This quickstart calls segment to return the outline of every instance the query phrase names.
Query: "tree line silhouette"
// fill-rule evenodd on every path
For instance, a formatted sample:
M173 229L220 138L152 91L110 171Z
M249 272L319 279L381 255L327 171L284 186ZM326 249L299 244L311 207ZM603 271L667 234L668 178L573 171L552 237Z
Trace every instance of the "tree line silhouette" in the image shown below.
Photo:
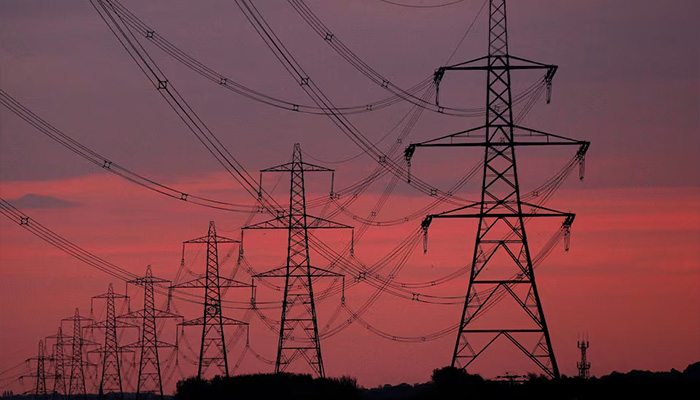
M651 399L689 399L696 400L700 398L700 361L688 366L683 372L673 369L667 372L657 372L634 370L627 373L616 372L597 378L584 379L564 376L560 379L552 380L540 375L531 374L522 382L488 380L453 367L447 367L434 370L430 382L412 385L404 383L395 386L387 385L371 389L361 388L352 377L331 378L313 378L309 375L287 374L260 374L229 377L216 377L210 380L191 378L178 382L175 400L219 400L235 398L240 400L283 398L287 400L311 400L322 399L345 400L416 400L487 399L491 400L510 399L566 400Z

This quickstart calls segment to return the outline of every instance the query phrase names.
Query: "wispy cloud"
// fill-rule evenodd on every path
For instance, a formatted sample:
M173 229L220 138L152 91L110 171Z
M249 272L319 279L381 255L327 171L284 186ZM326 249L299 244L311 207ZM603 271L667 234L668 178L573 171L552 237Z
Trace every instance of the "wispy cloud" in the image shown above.
M20 208L35 208L33 209L42 208L46 209L49 208L68 208L78 206L79 204L54 197L30 193L18 198L9 200L11 203Z

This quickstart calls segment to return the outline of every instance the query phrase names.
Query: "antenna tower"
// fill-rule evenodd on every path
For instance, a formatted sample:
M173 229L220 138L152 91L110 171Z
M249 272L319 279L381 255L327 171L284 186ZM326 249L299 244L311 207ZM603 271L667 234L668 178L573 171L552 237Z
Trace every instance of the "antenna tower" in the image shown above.
M577 346L581 352L581 361L577 363L577 367L579 371L579 377L584 379L588 379L591 365L591 363L587 361L587 350L589 347L589 342L586 338L585 340L581 340L577 341Z
M221 277L219 273L218 244L223 243L240 243L240 241L223 237L216 234L214 221L210 221L207 236L183 242L183 255L182 259L184 264L184 244L203 243L207 245L206 271L204 276L190 281L174 285L172 288L205 288L203 317L185 321L180 325L187 326L202 326L202 335L197 377L201 378L208 368L213 365L228 378L229 372L224 329L224 325L247 325L247 323L222 316L221 301L221 288L244 287L251 287L251 285L231 279Z
M575 214L560 212L522 201L517 171L515 148L519 146L579 145L577 156L582 173L584 155L589 143L518 126L513 121L511 86L511 70L544 70L548 102L550 97L551 81L557 69L555 65L548 65L509 55L505 0L489 0L489 24L488 55L466 62L439 68L434 75L437 85L446 71L487 71L486 125L408 146L405 155L409 166L416 147L484 147L484 162L481 201L441 213L426 216L422 224L425 235L432 220L436 218L468 218L479 219L467 293L452 359L452 366L467 368L495 343L502 341L510 343L550 377L560 377L535 280L532 259L525 228L525 219L540 217L559 217L565 219L562 227L568 244L569 229ZM504 309L494 306L502 297L513 299L501 318L493 318L495 312L503 313Z
M116 319L115 303L115 299L129 299L126 295L118 294L114 293L113 286L110 282L107 293L91 297L94 299L106 299L106 316L104 321L99 322L89 325L89 327L104 329L105 333L104 348L92 351L101 353L102 357L102 372L99 389L99 394L100 398L104 398L108 393L118 393L119 398L123 400L123 391L121 371L120 356L121 350L118 345L117 332L117 328L133 328L135 326Z
M146 275L127 282L144 288L144 304L143 309L127 313L118 317L130 319L138 318L142 320L141 337L139 341L124 347L140 350L139 372L136 395L137 399L146 394L146 398L153 394L163 400L163 390L158 348L175 348L178 344L171 344L157 340L157 329L156 320L163 318L183 318L168 311L156 309L154 299L154 284L167 283L171 281L153 277L151 267L149 264L146 269Z
M285 281L278 349L274 373L284 372L296 358L303 357L318 377L326 377L322 358L312 283L313 278L328 277L343 277L343 275L310 265L308 234L308 229L320 229L353 228L325 219L311 216L306 213L304 178L304 172L335 172L330 169L303 162L300 145L295 143L292 162L261 170L260 184L262 189L262 172L289 172L291 176L289 213L281 211L276 218L245 227L242 229L288 229L287 265L255 276L261 278L284 277Z

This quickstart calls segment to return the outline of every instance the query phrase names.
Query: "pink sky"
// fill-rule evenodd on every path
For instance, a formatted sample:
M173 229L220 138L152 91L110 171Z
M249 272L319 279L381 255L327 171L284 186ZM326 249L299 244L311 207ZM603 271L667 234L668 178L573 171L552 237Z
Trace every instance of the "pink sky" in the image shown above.
M568 376L576 373L578 334L588 333L593 376L633 369L678 370L700 359L700 192L699 53L694 17L700 12L697 2L566 2L526 0L508 4L512 54L559 65L551 106L540 101L523 125L592 142L583 183L572 176L547 206L576 213L569 253L560 245L537 271L539 289L561 371ZM124 166L183 190L239 203L252 200L226 175L151 88L87 1L0 3L0 86L53 125ZM172 280L180 261L181 241L204 235L209 221L214 219L221 235L237 238L247 215L206 209L160 196L99 170L42 135L4 108L0 108L0 195L49 228L95 254L138 275L151 263L157 276ZM36 354L37 340L54 333L60 319L72 315L76 306L89 313L90 297L104 292L111 281L120 292L124 284L71 258L2 217L0 231L0 372ZM295 141L310 156L330 162L360 153L326 118L268 108L225 91L174 63L155 48L147 48L182 94L254 177L257 170L288 161ZM347 45L378 70L405 88L429 75L445 61L483 2L467 1L444 9L410 10L367 0L340 6L310 0L308 4ZM254 88L303 103L310 103L260 41L235 5L223 1L196 7L188 2L122 2L156 29L159 33L208 64ZM455 337L410 344L388 341L355 324L322 343L328 376L353 375L365 386L427 381L432 370L450 363ZM282 7L260 4L261 11L336 105L362 103L385 96L313 35L287 3ZM397 280L429 282L468 263L473 250L474 224L438 221L431 225L428 254L415 250ZM423 305L385 294L364 317L372 325L396 335L417 336L457 324L462 305ZM415 173L440 187L447 187L480 158L482 152L421 150L414 160ZM246 257L260 272L281 265L286 250L283 232L246 233ZM371 265L418 226L419 220L393 227L373 227L355 249L359 258ZM523 150L518 157L525 191L549 177L572 153L559 149L549 152ZM409 138L416 142L482 124L482 119L452 118L425 113ZM366 135L376 141L410 109L405 104L378 112L350 117ZM402 183L379 217L388 219L410 213L431 201ZM445 80L445 97L482 106L483 76ZM343 187L366 175L375 165L365 156L350 162L326 165L336 169L336 187ZM486 19L483 15L454 58L459 61L484 55ZM251 346L265 357L274 358L277 338L256 318L251 324ZM352 209L365 216L387 184L386 178L373 186ZM435 295L464 296L468 277L463 276L431 291ZM528 233L536 250L552 235L555 226L532 226ZM348 306L357 308L373 290L360 284L348 291ZM247 355L237 372L271 372L273 368ZM322 327L339 304L337 295L319 304L319 322ZM310 179L309 198L327 194L328 180ZM346 233L319 234L339 251L347 238ZM51 198L42 208L19 199L29 194ZM478 178L459 193L465 198L478 198ZM2 381L0 389L27 390L32 384ZM287 202L284 182L274 191L279 203ZM242 343L230 350L229 363L236 364ZM486 362L484 374L500 373L501 366ZM232 293L230 298L247 301L248 291ZM243 318L243 310L228 310L228 317ZM198 311L184 304L178 306L192 317ZM280 294L260 289L260 296L269 299ZM264 314L278 320L279 310L267 310ZM391 136L378 147L387 149L396 136ZM339 222L354 224L348 217L338 217ZM312 263L326 264L312 253ZM221 267L229 272L235 259Z

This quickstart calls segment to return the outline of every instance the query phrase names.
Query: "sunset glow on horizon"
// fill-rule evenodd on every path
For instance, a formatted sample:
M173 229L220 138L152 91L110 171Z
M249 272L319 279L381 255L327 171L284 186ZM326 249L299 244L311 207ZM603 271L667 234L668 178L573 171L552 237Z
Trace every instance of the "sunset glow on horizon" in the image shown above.
M259 210L255 195L259 170L291 161L293 145L299 142L305 162L333 169L333 192L340 193L370 175L379 164L326 116L297 112L312 102L273 55L234 3L216 0L202 5L184 1L120 2L163 37L209 67L267 95L291 101L290 110L252 101L192 72L143 38L143 45L171 84L252 178L247 189L222 168L145 77L88 1L0 1L0 88L45 121L95 153L156 183L192 196L185 201L146 189L81 158L18 117L4 102L0 108L0 197L40 224L78 246L138 277L151 265L155 276L181 282L205 271L206 245L191 245L182 251L182 241L204 236L211 220L221 236L241 240L241 227L271 218ZM542 96L518 124L591 143L581 181L577 165L545 206L575 214L569 251L561 239L536 269L537 285L559 369L566 376L577 375L578 338L590 338L591 376L634 370L681 370L700 359L700 61L696 23L700 5L692 1L567 2L525 0L508 2L510 53L557 66L551 105ZM458 202L477 201L481 196L483 148L418 149L411 162L412 178L447 192L471 170L478 171L444 202L387 173L357 194L330 200L331 174L306 174L307 213L354 227L354 252L350 254L350 230L312 230L310 265L346 274L343 304L338 277L313 281L326 376L353 376L364 387L429 381L432 370L450 365L474 252L477 219L434 219L423 251L422 217L456 208ZM0 220L0 372L0 391L33 391L30 364L22 365L75 309L98 320L105 317L104 303L90 301L113 284L115 291L131 295L130 310L143 307L143 291L70 256L4 216ZM342 3L308 0L307 4L336 36L393 84L405 89L432 76L436 67L485 56L488 25L481 1L466 1L440 8L410 9L372 0ZM336 106L362 105L391 96L382 83L368 80L321 40L286 2L278 6L258 1L257 7L308 75ZM249 330L227 326L228 362L231 374L273 373L278 341L282 292L271 288L283 281L255 279L257 308L251 309L251 288L225 290L223 316L249 322ZM457 117L428 110L419 115L406 101L346 117L375 146L405 166L405 146L485 124L482 116ZM255 274L285 265L287 230L249 230L244 233L241 259L238 245L219 245L221 275L249 283ZM179 344L178 353L163 349L164 391L172 394L178 379L196 374L201 328L179 327L166 320L162 340ZM516 148L521 191L530 194L575 157L576 147ZM440 107L483 108L485 72L469 71L443 77L440 88ZM499 348L468 371L491 377L524 368L541 373ZM169 305L163 289L156 294L156 305L191 319L201 315L201 289L177 293ZM532 254L538 255L561 229L562 219L526 222ZM283 208L289 207L290 174L265 174L263 189ZM512 77L514 94L527 92L539 73L517 71ZM195 196L235 204L244 213L197 206ZM353 266L373 269L370 281L331 257L331 253L342 254ZM91 369L87 391L96 392L97 372ZM121 345L139 339L135 331L123 333ZM103 340L100 331L85 331L97 341ZM133 375L124 389L135 391ZM380 291L371 282L388 282ZM118 312L127 312L127 304L118 303ZM319 252L319 241L331 249Z

